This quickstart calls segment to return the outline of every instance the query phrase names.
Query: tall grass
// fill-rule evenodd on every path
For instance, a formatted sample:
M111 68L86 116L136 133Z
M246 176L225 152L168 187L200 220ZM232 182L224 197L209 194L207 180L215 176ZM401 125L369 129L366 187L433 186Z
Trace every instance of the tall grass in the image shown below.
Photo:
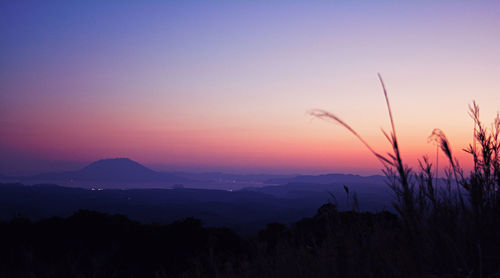
M387 109L391 125L390 134L382 130L393 151L383 155L373 149L353 128L340 118L332 113L317 109L310 111L310 115L321 119L339 123L358 138L381 163L389 185L394 193L394 206L403 224L417 269L419 274L428 273L428 269L456 269L457 273L463 273L468 277L485 277L484 273L499 275L500 257L490 255L498 253L500 232L500 163L499 157L500 147L500 118L498 113L490 129L486 128L479 118L479 106L474 102L469 107L469 114L474 122L473 143L463 150L472 156L473 168L467 176L454 155L449 141L444 132L439 129L434 129L429 137L431 141L436 142L450 164L445 169L445 183L438 186L439 179L431 161L425 156L419 162L420 169L412 170L403 161L387 90L380 74L379 78L387 105ZM439 251L439 256L432 254Z

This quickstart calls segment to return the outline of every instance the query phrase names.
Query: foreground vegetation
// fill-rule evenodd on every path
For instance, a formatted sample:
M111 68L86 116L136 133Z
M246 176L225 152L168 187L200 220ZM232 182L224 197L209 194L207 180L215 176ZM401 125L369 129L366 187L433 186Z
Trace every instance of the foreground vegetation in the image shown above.
M444 181L436 177L438 156L434 167L427 157L421 158L419 170L413 170L403 163L396 134L394 121L386 89L382 79L379 75L388 109L391 126L391 133L383 132L392 147L392 152L384 155L377 152L350 126L334 114L321 110L310 111L313 116L339 123L356 136L381 162L390 187L394 193L394 207L398 213L406 256L411 262L406 267L406 276L423 276L428 275L462 277L500 277L500 161L499 157L500 147L500 118L498 113L490 129L486 128L480 120L478 107L475 102L469 107L469 114L474 122L473 141L464 151L472 155L473 167L469 175L465 174L457 159L453 156L449 141L441 130L435 129L429 137L430 141L436 142L449 162L445 170L446 176Z

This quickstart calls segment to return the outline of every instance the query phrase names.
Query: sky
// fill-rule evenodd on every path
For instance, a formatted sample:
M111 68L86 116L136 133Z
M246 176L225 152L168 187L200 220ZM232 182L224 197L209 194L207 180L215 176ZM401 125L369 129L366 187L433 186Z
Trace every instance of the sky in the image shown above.
M462 151L472 139L473 124L467 113L469 104L474 100L480 105L482 118L489 126L500 107L500 2L489 1L161 1L0 1L0 174L12 175L76 169L94 160L115 157L128 157L157 170L220 171L246 173L351 173L364 175L381 173L381 165L353 135L338 125L311 118L306 111L317 108L328 110L345 120L379 152L389 151L390 147L380 130L391 128L377 73L381 73L387 86L405 164L414 167L424 154L435 160L435 147L426 140L434 128L443 129L450 141L455 154L465 166L470 165L470 158Z

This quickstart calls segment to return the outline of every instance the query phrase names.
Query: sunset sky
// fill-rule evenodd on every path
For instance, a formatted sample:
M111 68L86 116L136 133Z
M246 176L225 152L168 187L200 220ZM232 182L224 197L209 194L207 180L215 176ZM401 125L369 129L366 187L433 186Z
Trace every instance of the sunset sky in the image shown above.
M472 139L472 122L467 113L467 107L474 99L480 105L482 118L489 126L500 107L500 1L401 1L259 1L110 1L104 4L100 1L33 1L1 1L0 9L0 174L22 174L76 169L94 160L112 157L127 157L158 170L294 173L340 173L369 174L381 173L379 162L349 133L338 125L311 118L306 112L310 109L322 108L339 116L353 127L380 152L389 151L389 146L380 130L390 128L382 90L376 75L381 72L388 89L404 159L412 167L423 154L435 159L435 147L426 140L434 128L440 128L446 133L458 157L467 165L468 157L461 151Z

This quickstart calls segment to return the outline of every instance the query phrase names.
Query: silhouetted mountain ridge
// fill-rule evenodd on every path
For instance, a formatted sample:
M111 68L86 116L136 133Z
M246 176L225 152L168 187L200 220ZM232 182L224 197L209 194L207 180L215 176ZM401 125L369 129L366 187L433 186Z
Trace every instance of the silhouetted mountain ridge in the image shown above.
M102 159L92 163L80 170L76 171L69 171L57 173L47 173L24 177L15 177L21 181L82 181L105 182L142 183L162 183L187 182L189 179L171 174L170 173L158 172L148 168L139 163L127 158L113 158L111 159Z

